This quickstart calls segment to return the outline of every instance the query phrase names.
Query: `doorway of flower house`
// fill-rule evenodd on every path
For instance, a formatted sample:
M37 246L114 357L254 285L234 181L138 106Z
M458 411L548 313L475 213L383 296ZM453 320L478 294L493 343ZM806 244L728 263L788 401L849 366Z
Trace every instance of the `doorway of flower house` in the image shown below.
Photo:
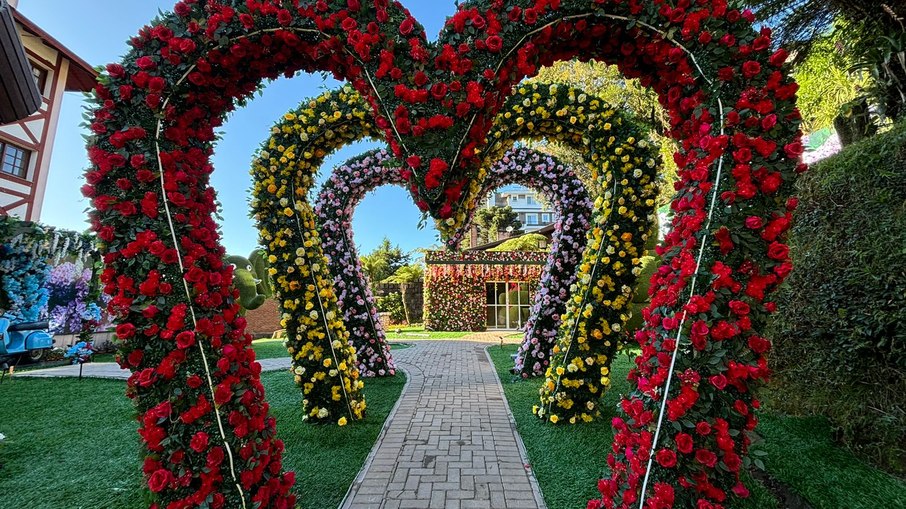
M486 283L486 324L488 329L499 330L522 330L529 317L536 285L526 281L494 281Z

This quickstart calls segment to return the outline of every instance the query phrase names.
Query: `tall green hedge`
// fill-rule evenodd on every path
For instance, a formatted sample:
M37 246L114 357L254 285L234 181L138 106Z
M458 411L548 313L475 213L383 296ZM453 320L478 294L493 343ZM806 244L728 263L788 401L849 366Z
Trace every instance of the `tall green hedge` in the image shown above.
M776 371L772 404L790 412L826 414L843 442L872 462L897 474L906 474L906 280L906 123L849 147L841 153L815 166L800 181L800 205L792 234L792 247L796 267L778 300L780 311L773 329L774 347L771 360Z

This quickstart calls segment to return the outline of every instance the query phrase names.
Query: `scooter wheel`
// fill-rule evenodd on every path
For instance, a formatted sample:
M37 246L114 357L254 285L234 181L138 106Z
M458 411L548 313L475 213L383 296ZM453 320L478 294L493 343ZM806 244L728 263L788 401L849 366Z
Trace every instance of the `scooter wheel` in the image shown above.
M36 363L41 361L44 357L47 351L48 350L42 349L40 350L31 350L24 354L23 354L26 360L32 363Z

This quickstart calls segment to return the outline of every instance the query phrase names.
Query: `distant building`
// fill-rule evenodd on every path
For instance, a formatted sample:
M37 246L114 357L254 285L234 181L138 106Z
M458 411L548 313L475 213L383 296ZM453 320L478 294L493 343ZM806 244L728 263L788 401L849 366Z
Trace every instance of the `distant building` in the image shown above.
M10 215L26 220L39 221L44 199L54 141L64 92L89 92L96 82L97 74L92 67L15 9L18 1L12 0L8 3L13 9L13 17L28 58L31 63L33 77L42 96L42 103L37 112L22 120L0 126L0 215Z
M557 221L557 215L548 204L542 202L537 192L521 185L514 184L503 187L492 193L488 197L486 204L488 208L496 206L509 206L519 215L519 219L523 225L523 231L531 233Z

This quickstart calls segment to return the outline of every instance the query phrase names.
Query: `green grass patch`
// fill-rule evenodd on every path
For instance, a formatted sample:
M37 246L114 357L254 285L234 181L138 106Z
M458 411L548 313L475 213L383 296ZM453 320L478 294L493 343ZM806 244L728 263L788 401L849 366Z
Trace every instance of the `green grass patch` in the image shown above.
M866 464L849 452L833 443L830 425L824 417L796 417L782 416L766 412L761 415L758 431L764 438L763 449L768 452L765 462L767 471L777 479L783 482L808 501L814 509L836 509L845 507L851 509L906 508L906 484L896 478Z
M632 362L623 354L613 361L613 385L605 395L602 405L605 415L594 423L575 426L552 426L534 417L530 408L538 403L538 389L541 381L537 379L524 381L509 373L517 346L508 344L502 348L494 346L488 348L527 450L528 455L549 509L572 509L585 506L588 499L597 497L596 483L606 472L606 458L611 449L613 437L610 421L615 415L620 395L630 390L626 377ZM856 508L861 509L906 507L906 485L886 473L865 465L850 453L832 444L829 425L824 418L793 418L762 412L758 431L765 439L763 447L769 454L765 461L767 472L809 502L814 509ZM778 507L778 500L760 483L747 476L744 481L752 493L752 497L733 506L738 509L769 509Z
M289 357L289 353L284 345L285 339L283 338L278 339L266 338L252 341L252 347L256 353L256 359L260 360L265 359Z
M0 506L37 509L80 508L105 509L137 509L146 507L140 470L139 441L132 402L124 396L125 384L120 381L66 378L52 379L31 379L15 378L0 385L0 432L8 437L0 447ZM278 435L286 444L284 465L297 473L296 491L303 509L320 509L338 506L372 447L405 382L405 375L366 380L367 417L364 421L345 427L307 425L301 422L301 396L289 375L281 371L262 374L272 413L277 418Z
M502 347L494 346L488 348L526 448L529 459L549 509L573 509L585 506L589 499L598 497L597 481L605 475L607 454L611 451L613 436L611 421L617 414L617 405L621 395L629 391L629 383L625 380L632 362L625 354L617 356L612 364L613 384L602 400L603 417L593 423L574 426L554 426L535 418L530 409L539 402L538 390L541 383L540 379L523 380L508 372L513 365L512 356L518 349L518 345L506 345ZM753 495L745 504L736 507L747 509L772 509L777 507L777 502L764 487L749 480Z
M448 332L446 331L426 331L422 326L391 326L385 331L387 339L392 340L425 340L448 339L458 339L474 333L465 331Z

